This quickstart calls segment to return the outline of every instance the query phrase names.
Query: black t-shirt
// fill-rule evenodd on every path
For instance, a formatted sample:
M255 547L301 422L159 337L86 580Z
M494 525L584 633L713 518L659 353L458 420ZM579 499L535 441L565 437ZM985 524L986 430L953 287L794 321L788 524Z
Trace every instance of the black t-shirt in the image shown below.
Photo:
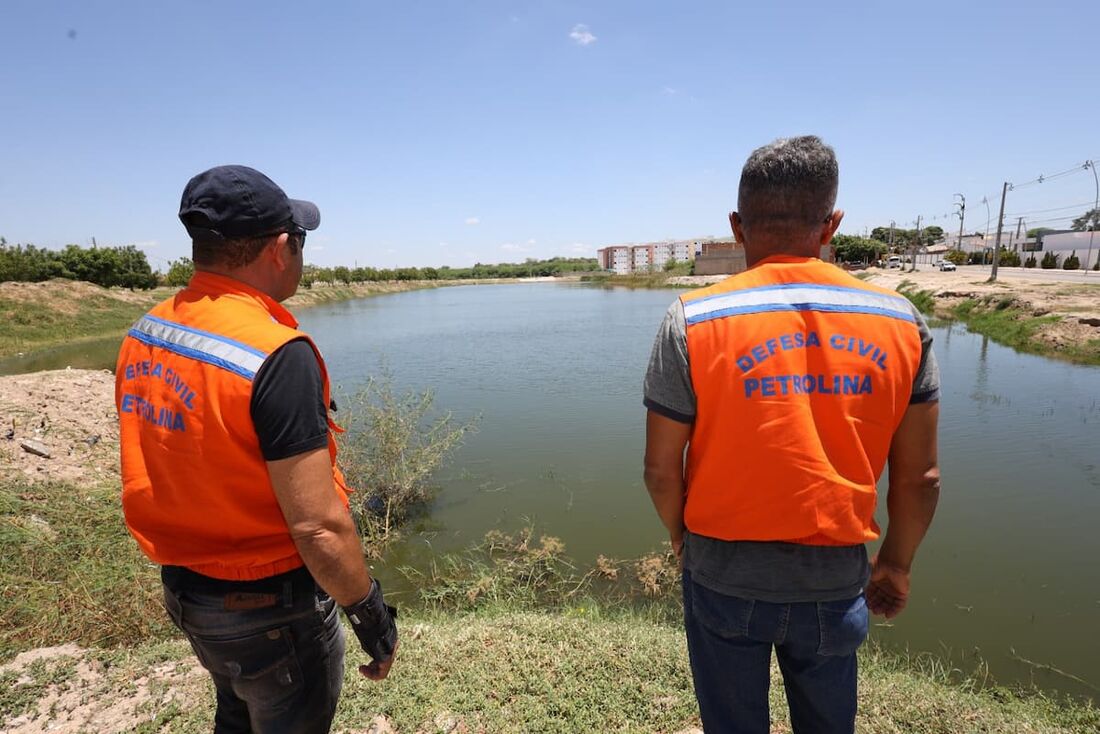
M321 372L315 351L306 340L298 339L286 343L267 358L254 377L250 411L264 459L268 461L280 460L325 447L328 441L327 408L324 402Z

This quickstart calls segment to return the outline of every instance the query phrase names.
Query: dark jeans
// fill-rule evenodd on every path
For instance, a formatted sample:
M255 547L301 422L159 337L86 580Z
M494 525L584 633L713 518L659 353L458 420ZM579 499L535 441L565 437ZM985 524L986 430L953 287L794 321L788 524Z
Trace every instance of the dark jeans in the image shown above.
M188 638L198 659L211 675L218 693L214 727L215 734L253 733L258 734L323 734L329 731L342 685L345 642L335 602L318 587L305 568L255 581L237 582L212 579L182 568L169 566L162 569L165 604L170 618Z
M774 647L784 681L793 729L796 734L853 733L856 710L856 652L868 632L868 613L862 594L854 599L831 602L772 603L721 594L692 581L690 572L683 572L684 609L689 656L704 729L709 734L724 732L740 734L766 734L770 729L768 698L771 654Z

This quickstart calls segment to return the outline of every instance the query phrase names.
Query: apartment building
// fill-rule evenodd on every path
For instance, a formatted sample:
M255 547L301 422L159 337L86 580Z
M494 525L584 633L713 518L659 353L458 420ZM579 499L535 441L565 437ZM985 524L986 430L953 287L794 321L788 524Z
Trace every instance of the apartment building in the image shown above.
M615 245L597 250L597 259L600 268L619 274L650 272L662 270L671 259L680 262L693 260L696 252L696 240L667 241L630 245Z

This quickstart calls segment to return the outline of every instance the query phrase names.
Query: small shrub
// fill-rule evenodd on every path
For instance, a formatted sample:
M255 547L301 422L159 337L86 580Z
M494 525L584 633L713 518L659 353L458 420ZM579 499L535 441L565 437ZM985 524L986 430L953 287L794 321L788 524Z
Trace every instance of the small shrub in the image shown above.
M999 263L1000 266L1009 267L1019 267L1021 264L1021 260L1020 255L1016 252L1002 249L1000 254Z
M475 428L476 421L458 425L449 413L432 416L434 396L432 391L395 393L389 375L377 379L373 377L362 390L351 397L344 424L346 431L340 435L340 466L353 490L351 509L363 538L373 550L377 550L393 537L396 531L413 513L426 507L436 495L438 488L431 483L431 477L461 443L466 434Z
M1040 266L1041 269L1056 269L1058 265L1059 256L1052 252L1048 251L1044 255L1041 261Z
M944 259L951 262L957 266L966 264L967 260L967 253L961 250L951 250L944 255Z
M1024 261L1024 268L1035 268L1037 264L1036 258L1034 254L1032 254Z
M1076 270L1080 268L1080 261L1073 250L1070 256L1065 261L1063 265L1063 270Z

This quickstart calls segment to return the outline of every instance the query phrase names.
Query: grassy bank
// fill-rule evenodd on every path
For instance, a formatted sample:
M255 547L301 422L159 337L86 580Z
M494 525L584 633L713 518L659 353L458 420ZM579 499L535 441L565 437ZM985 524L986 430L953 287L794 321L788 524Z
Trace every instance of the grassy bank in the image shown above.
M335 730L363 731L376 715L384 716L396 731L598 731L679 732L698 724L677 605L675 571L663 554L625 561L600 558L593 569L574 569L556 539L527 534L491 534L479 547L442 559L428 572L406 571L422 598L402 600L402 646L392 678L376 686L353 674L363 655L349 650L347 682ZM188 646L176 639L159 606L156 569L142 559L121 523L116 486L35 485L0 484L0 685L0 730L40 731L64 721L87 721L71 730L200 732L209 730L213 696L205 675L196 667ZM1095 732L1100 725L1100 711L1031 693L982 688L976 681L963 680L931 658L906 659L868 646L861 654L860 732ZM773 670L772 700L777 731L787 731L781 683ZM79 642L29 663L12 657L33 647Z
M333 730L360 733L381 715L396 732L681 732L699 725L681 629L628 614L594 617L497 610L476 615L412 615L402 623L402 645L391 678L380 684L368 683L354 672L363 654L349 649L344 690ZM74 651L38 663L18 681L12 672L0 674L0 710L32 718L50 696L55 702L37 721L43 731L47 722L92 715L97 722L129 716L136 732L208 732L213 711L213 690L201 671L195 667L187 644L168 641L119 650ZM1095 711L1063 706L1054 701L997 691L976 691L912 669L874 648L865 648L860 657L860 709L856 731L872 733L917 732L924 734L1094 732L1100 723ZM778 671L774 668L771 692L774 732L790 731ZM80 695L83 709L67 710L66 702Z
M1100 365L1100 339L1085 339L1069 338L1059 333L1065 317L1057 315L1039 314L1010 294L989 294L976 298L938 300L933 290L917 288L912 282L903 281L896 290L906 297L924 314L933 318L964 323L970 331L986 336L994 341L1022 352L1060 359L1083 365Z
M42 287L14 290L8 284L0 293L0 357L23 353L61 343L89 339L121 333L154 304L172 292L167 289L134 292L102 288L88 284L74 284L68 281L55 281L47 284L27 284Z
M56 280L40 283L0 283L0 358L45 349L58 344L120 335L152 306L176 292L176 288L158 288L147 291L133 291L115 288L104 288L87 283L64 280ZM405 281L328 286L319 284L310 289L302 289L285 304L292 309L333 302L454 284L449 281Z
M689 262L677 262L670 269L653 272L637 272L629 274L621 274L603 273L581 276L580 281L600 285L634 288L674 288L685 289L684 285L670 282L672 277L692 275L693 263Z

